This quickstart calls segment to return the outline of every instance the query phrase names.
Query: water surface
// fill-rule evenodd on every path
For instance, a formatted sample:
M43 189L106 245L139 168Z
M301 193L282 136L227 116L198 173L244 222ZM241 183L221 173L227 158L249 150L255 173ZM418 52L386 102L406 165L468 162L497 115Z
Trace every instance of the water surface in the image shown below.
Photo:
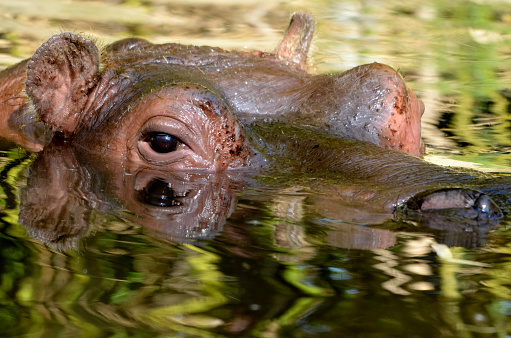
M334 200L329 205L320 191L311 191L307 176L291 177L262 176L247 186L242 177L206 176L173 178L178 187L164 211L137 203L166 186L155 180L148 190L132 195L119 193L121 187L107 174L80 164L76 158L58 162L28 153L11 144L2 144L0 156L0 261L0 331L3 336L57 337L78 336L110 337L227 336L296 337L317 336L393 336L438 337L508 336L511 332L511 254L509 226L510 195L500 195L499 202L506 214L494 231L455 232L429 228L411 219L395 219L385 214L367 214ZM397 67L427 107L422 124L430 161L496 172L509 171L511 76L511 4L498 1L251 1L70 1L0 0L0 66L5 67L31 55L40 43L53 34L63 31L79 32L103 44L128 36L140 36L155 42L175 42L219 46L229 49L258 49L270 51L277 45L292 12L300 10L314 14L318 28L311 61L314 72L339 71L364 63L378 61ZM181 204L180 194L196 195L196 204ZM44 195L53 213L41 213L40 195ZM38 171L66 173L64 181L50 175L37 176Z

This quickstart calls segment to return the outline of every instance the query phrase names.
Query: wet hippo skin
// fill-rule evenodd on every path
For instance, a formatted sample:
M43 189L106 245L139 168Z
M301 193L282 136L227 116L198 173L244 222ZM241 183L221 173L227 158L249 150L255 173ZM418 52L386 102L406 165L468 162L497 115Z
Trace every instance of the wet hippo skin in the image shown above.
M485 178L482 174L465 173L429 164L411 155L419 155L423 148L420 136L420 117L425 107L406 86L401 76L391 68L377 63L361 66L339 74L314 75L307 72L306 62L314 25L309 15L297 14L293 18L284 38L274 53L252 52L230 52L215 48L173 44L155 45L140 39L123 40L106 47L101 53L92 41L70 33L56 35L43 44L31 58L0 73L0 131L2 135L33 151L64 143L80 156L87 156L93 162L104 161L110 175L121 175L121 168L133 174L144 170L217 173L233 170L254 169L254 175L265 169L333 177L341 184L324 186L324 190L356 205L366 204L378 211L391 213L400 205L421 212L436 210L454 210L455 219L465 218L485 222L502 217L498 207L474 188ZM445 203L446 195L437 190L451 191L447 196L456 203Z
M295 14L284 38L274 53L226 51L218 48L190 46L175 44L154 45L144 40L131 38L117 42L105 48L100 55L98 49L90 40L68 33L55 36L42 45L31 59L3 72L0 78L2 113L4 122L14 111L24 111L23 120L9 125L15 134L27 126L27 110L36 111L48 128L65 136L81 135L86 129L96 133L97 123L106 126L115 114L114 121L121 119L128 108L134 105L141 96L179 82L189 82L207 88L221 98L243 124L261 118L317 126L335 136L366 141L388 148L416 155L421 154L423 147L420 135L420 118L424 109L422 104L406 86L401 76L390 67L377 63L361 66L339 74L310 74L307 70L307 55L312 39L314 23L311 17L305 14ZM24 89L27 66L28 70L26 92L33 104L29 105Z

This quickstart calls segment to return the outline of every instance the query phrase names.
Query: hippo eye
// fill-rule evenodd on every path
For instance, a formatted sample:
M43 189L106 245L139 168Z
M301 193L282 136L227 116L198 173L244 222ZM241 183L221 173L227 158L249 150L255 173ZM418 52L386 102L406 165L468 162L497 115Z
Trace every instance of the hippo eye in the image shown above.
M180 143L179 139L171 135L165 133L157 132L151 132L146 136L145 141L148 142L153 150L158 153L167 153L175 151Z

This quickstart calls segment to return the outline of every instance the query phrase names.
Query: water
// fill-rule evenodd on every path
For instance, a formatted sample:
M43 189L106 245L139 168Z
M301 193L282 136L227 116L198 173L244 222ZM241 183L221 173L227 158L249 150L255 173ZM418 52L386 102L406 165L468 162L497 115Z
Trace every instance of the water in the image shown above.
M0 331L3 336L57 337L78 336L110 337L227 336L296 337L321 336L394 336L437 337L508 336L511 315L509 201L505 195L500 201L507 215L492 232L455 233L428 228L411 219L395 220L386 214L366 214L308 189L313 178L264 176L244 187L238 177L212 177L189 177L185 184L180 177L172 178L182 193L197 196L183 213L174 212L182 202L177 193L167 212L140 206L138 196L107 174L80 164L76 158L59 153L57 159L29 154L11 144L2 144L0 158L0 242ZM397 66L428 108L422 121L428 160L489 171L509 171L510 30L511 6L505 2L333 1L249 1L241 3L225 1L110 1L102 3L83 1L0 1L0 64L4 67L30 55L45 38L60 31L82 32L106 43L125 36L140 35L156 42L176 41L234 48L273 50L292 12L300 9L314 14L319 25L312 57L318 72L346 69L362 63L377 61ZM53 214L40 214L42 207L53 206ZM166 188L155 182L150 191ZM134 181L127 174L122 182ZM65 179L50 173L65 173Z

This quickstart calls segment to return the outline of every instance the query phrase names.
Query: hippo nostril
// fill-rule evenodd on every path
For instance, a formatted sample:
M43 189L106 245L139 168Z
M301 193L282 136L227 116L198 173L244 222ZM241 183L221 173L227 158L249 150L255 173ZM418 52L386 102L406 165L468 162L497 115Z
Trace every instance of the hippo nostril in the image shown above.
M475 190L459 188L454 188L450 189L445 189L428 192L416 196L407 202L407 206L412 209L418 209L424 212L440 212L444 214L456 215L458 217L468 219L475 219L486 222L496 220L502 217L503 215L500 209L491 199L488 195Z
M497 219L502 217L502 213L500 210L487 195L481 194L474 203L473 208L477 210L479 214L477 218L484 219Z
M490 204L489 206L490 201L488 197L484 195L483 195L479 197L475 204L479 209L481 213L484 213L489 214L490 212Z

